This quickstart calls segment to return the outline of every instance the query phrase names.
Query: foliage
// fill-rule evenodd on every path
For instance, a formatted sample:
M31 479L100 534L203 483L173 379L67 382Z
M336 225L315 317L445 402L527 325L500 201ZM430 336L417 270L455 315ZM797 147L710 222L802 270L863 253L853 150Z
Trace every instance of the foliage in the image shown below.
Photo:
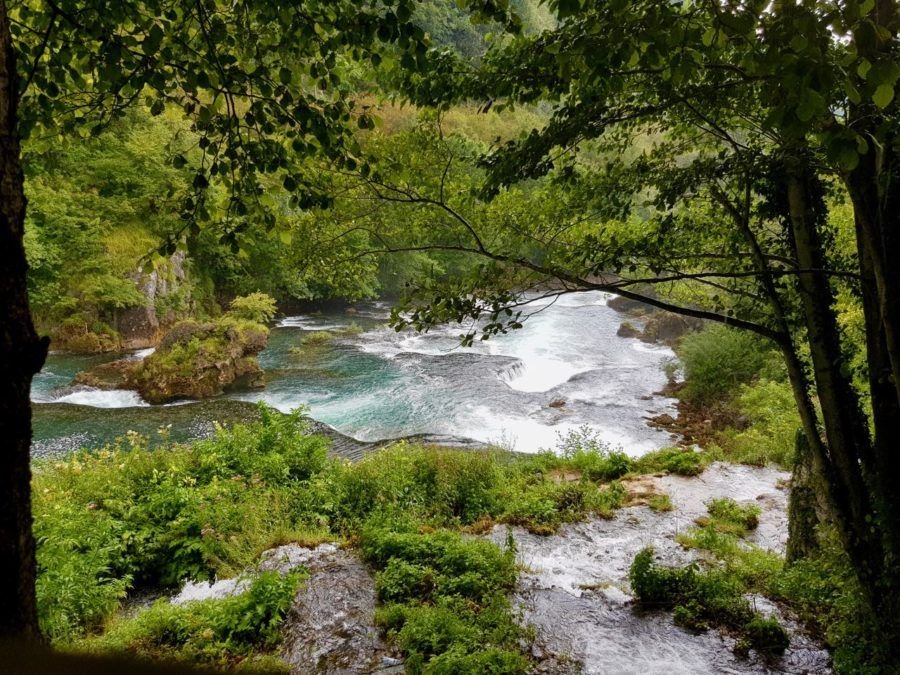
M752 334L731 329L724 326L711 326L700 332L688 334L682 338L678 351L684 370L685 386L681 394L685 399L706 404L729 399L736 395L741 385L749 383L764 373L779 372L779 356L773 353L769 346Z
M730 498L724 497L710 500L706 505L709 513L715 523L716 520L728 529L734 529L734 534L742 535L758 527L761 508L755 504L740 504Z
M352 464L326 459L326 441L307 434L307 425L298 414L287 416L260 406L260 422L218 430L215 437L186 446L166 444L150 452L145 440L133 434L111 447L36 465L34 483L35 532L38 540L38 592L41 624L54 641L64 643L99 627L110 617L126 594L136 589L172 586L188 579L209 579L238 574L267 549L290 540L314 544L326 538L350 537L378 570L379 591L385 603L420 603L428 599L460 597L501 608L494 596L508 589L516 579L511 556L488 542L463 539L459 531L486 532L498 522L519 524L544 533L593 513L609 516L624 503L624 491L619 484L601 485L585 477L573 482L557 480L561 473L578 472L572 460L552 455L528 457L504 453L438 449L399 443ZM508 622L499 610L492 622Z
M633 590L641 603L650 607L672 609L676 622L693 630L704 631L711 627L720 627L735 631L744 637L750 645L764 655L773 657L782 654L788 645L787 633L777 620L764 617L753 609L743 595L743 587L726 573L714 569L702 571L693 565L682 568L670 568L657 565L653 559L653 548L646 548L636 556L629 570L629 579Z
M836 673L876 673L890 670L890 657L884 649L876 625L864 603L850 563L842 549L835 532L825 525L819 529L820 548L814 556L786 565L781 557L769 551L748 545L741 538L743 533L718 526L715 516L711 523L690 530L677 538L682 545L703 550L715 558L717 567L746 593L759 593L778 601L797 614L817 635L821 635L832 651ZM767 631L772 627L763 624L762 630Z
M277 309L275 299L264 293L255 292L248 295L235 298L230 304L229 309L229 314L240 320L247 321L259 324L265 324L272 320L276 313Z
M185 602L176 606L164 598L131 618L122 618L114 622L102 636L85 640L77 645L78 650L126 652L146 658L175 658L197 664L228 666L241 663L243 669L249 665L253 670L254 660L244 661L260 652L270 652L282 639L280 628L305 573L301 568L288 573L262 572L246 581L248 585L244 591L227 598ZM272 660L263 660L258 664L271 673Z
M602 441L596 433L586 426L576 430L571 430L559 439L558 448L564 458L570 461L572 465L590 480L610 480L622 477L631 470L631 459L621 450L611 450L608 445Z
M517 577L514 550L504 550L485 540L465 540L460 534L443 531L430 534L393 531L377 525L364 530L360 542L360 549L364 558L377 569L376 588L381 601L387 604L378 611L377 620L399 644L407 659L405 668L412 673L473 672L522 673L528 672L529 664L518 645L524 630L514 621L506 594L511 590Z
M673 511L675 507L669 495L663 494L658 494L650 497L647 503L648 507L657 512L666 512Z
M815 556L799 561L785 568L781 574L771 576L768 585L769 592L781 601L787 603L809 624L821 631L832 650L835 671L842 674L859 673L873 674L890 671L893 666L890 655L884 647L877 625L861 598L861 593L850 562L842 550L835 532L828 528L820 528L820 550Z
M285 538L303 539L318 529L317 523L295 517L292 490L325 469L325 441L305 434L305 425L298 416L283 416L263 410L260 424L220 431L214 438L187 446L147 452L142 439L133 437L114 447L92 453L80 452L62 461L37 466L34 485L35 534L38 541L38 591L40 617L45 630L56 640L64 640L101 624L130 588L174 584L187 579L206 579L239 572L263 551Z
M661 471L687 476L699 475L711 460L708 452L698 452L692 449L678 448L666 448L646 454L636 460L633 469L640 473L651 473Z
M26 158L26 192L29 198L26 245L29 262L29 296L38 320L47 324L75 316L85 316L87 321L112 322L118 310L142 306L147 300L136 286L141 261L146 255L163 276L171 265L167 257L152 254L162 236L178 224L176 197L188 189L187 177L168 163L167 146L180 146L187 126L170 116L150 117L145 110L135 110L97 139L67 139L45 152L29 154Z
M734 407L749 419L751 425L743 430L724 430L716 440L722 447L727 458L737 462L758 465L773 463L786 468L792 467L794 459L794 437L801 424L793 399L793 393L789 384L785 382L777 382L764 379L742 387L734 401Z

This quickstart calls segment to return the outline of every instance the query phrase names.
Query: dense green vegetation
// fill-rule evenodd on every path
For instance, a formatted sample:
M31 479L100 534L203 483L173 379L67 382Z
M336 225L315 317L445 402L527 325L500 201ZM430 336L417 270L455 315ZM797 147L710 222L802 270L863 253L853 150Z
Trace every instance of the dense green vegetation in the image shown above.
M532 457L396 445L354 464L327 459L324 440L307 434L303 419L261 409L262 422L219 431L211 440L147 450L146 440L134 435L109 448L37 465L34 488L39 571L38 594L42 630L56 642L84 649L117 649L158 656L173 655L222 663L272 645L285 601L297 580L258 579L259 596L206 603L194 612L162 602L132 618L118 618L104 630L125 597L136 590L172 587L185 580L235 576L252 564L264 550L292 540L311 544L334 539L357 547L363 559L375 569L380 623L409 658L408 668L499 668L496 672L524 672L528 662L518 646L523 629L516 623L506 596L518 576L512 554L487 541L465 538L464 532L484 533L496 523L519 524L542 534L592 514L608 517L623 504L625 492L613 479L629 469L625 460L599 446L580 447L567 458L548 453ZM251 627L241 624L243 613L250 602L263 606ZM575 481L557 479L566 471L575 471ZM213 637L198 635L209 628Z
M809 627L822 636L832 651L837 673L888 673L892 668L889 652L884 646L863 601L849 561L831 526L823 526L819 534L820 546L814 555L787 566L778 555L749 544L745 539L747 532L755 528L758 511L756 505L741 505L727 498L708 503L709 516L677 537L681 545L701 551L709 567L666 568L654 563L652 553L646 551L633 562L632 574L635 592L644 604L658 602L675 610L674 618L688 628L704 630L711 626L729 624L743 634L746 643L739 642L738 648L744 649L761 640L762 649L781 648L784 636L773 621L759 621L751 628L750 624L735 625L748 618L745 595L757 593L772 599L796 613Z

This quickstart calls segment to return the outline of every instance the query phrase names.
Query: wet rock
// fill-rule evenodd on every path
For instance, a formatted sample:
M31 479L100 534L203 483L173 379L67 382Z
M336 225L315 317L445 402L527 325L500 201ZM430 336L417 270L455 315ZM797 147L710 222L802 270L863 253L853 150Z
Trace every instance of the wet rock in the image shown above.
M674 417L666 413L653 417L647 422L652 426L664 428L669 428L675 425L676 421Z
M282 656L290 664L291 672L297 675L327 674L380 673L402 672L402 662L382 640L374 623L375 597L374 580L364 565L347 552L328 543L310 551L296 545L283 546L264 554L265 560L261 566L268 564L280 569L301 564L309 570L310 576L296 596L283 627L284 634Z
M120 335L123 349L140 349L153 346L157 343L163 326L170 325L177 319L176 312L172 311L159 315L156 307L166 304L173 306L187 306L190 301L190 286L187 282L186 257L184 251L178 251L157 268L148 273L139 270L130 275L139 290L145 297L143 305L122 310L117 317L116 328ZM159 301L170 296L175 298L178 294L183 295L176 302L160 303Z
M651 311L651 306L645 303L620 296L614 296L607 301L607 306L619 312L633 314L642 314Z
M668 312L656 312L647 320L640 336L641 340L648 343L661 342L665 344L674 345L685 334L702 329L703 325L702 320L692 318Z
M91 387L104 390L124 389L129 379L140 365L139 361L132 359L123 359L99 365L89 370L79 372L72 381L72 385Z
M628 321L621 324L617 331L617 336L625 338L633 338L641 335L641 330Z

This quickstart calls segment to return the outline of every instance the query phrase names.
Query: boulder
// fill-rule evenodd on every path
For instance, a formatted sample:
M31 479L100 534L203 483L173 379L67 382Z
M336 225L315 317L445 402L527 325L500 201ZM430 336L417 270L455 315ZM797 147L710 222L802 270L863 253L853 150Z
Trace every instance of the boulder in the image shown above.
M104 390L109 390L127 388L128 380L140 366L140 361L133 359L123 359L112 362L101 364L89 370L79 372L73 380L72 384L91 387Z
M660 311L655 313L648 319L640 336L641 340L648 343L661 342L666 344L673 345L685 334L702 329L703 324L702 320L667 312Z
M323 544L314 549L304 549L296 545L286 545L263 554L263 569L267 564L295 566L301 563L311 574L295 598L283 625L282 656L295 675L338 674L403 673L402 660L382 639L374 621L376 595L372 575L362 563L347 552L331 544Z
M631 323L627 321L622 323L617 331L617 336L625 338L632 338L641 336L641 331Z
M175 325L161 340L159 348L133 371L127 381L126 386L137 390L145 400L151 403L162 403L181 398L205 398L220 395L228 388L264 386L263 373L256 356L266 347L268 330L259 324L227 318L214 322L185 321Z

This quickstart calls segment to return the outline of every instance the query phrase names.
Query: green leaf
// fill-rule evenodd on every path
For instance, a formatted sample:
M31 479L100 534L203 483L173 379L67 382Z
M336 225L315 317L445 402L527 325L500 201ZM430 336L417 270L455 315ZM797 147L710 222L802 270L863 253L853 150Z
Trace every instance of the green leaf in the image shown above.
M886 108L890 104L894 97L894 87L889 84L880 84L874 92L872 99L876 106L882 109Z

